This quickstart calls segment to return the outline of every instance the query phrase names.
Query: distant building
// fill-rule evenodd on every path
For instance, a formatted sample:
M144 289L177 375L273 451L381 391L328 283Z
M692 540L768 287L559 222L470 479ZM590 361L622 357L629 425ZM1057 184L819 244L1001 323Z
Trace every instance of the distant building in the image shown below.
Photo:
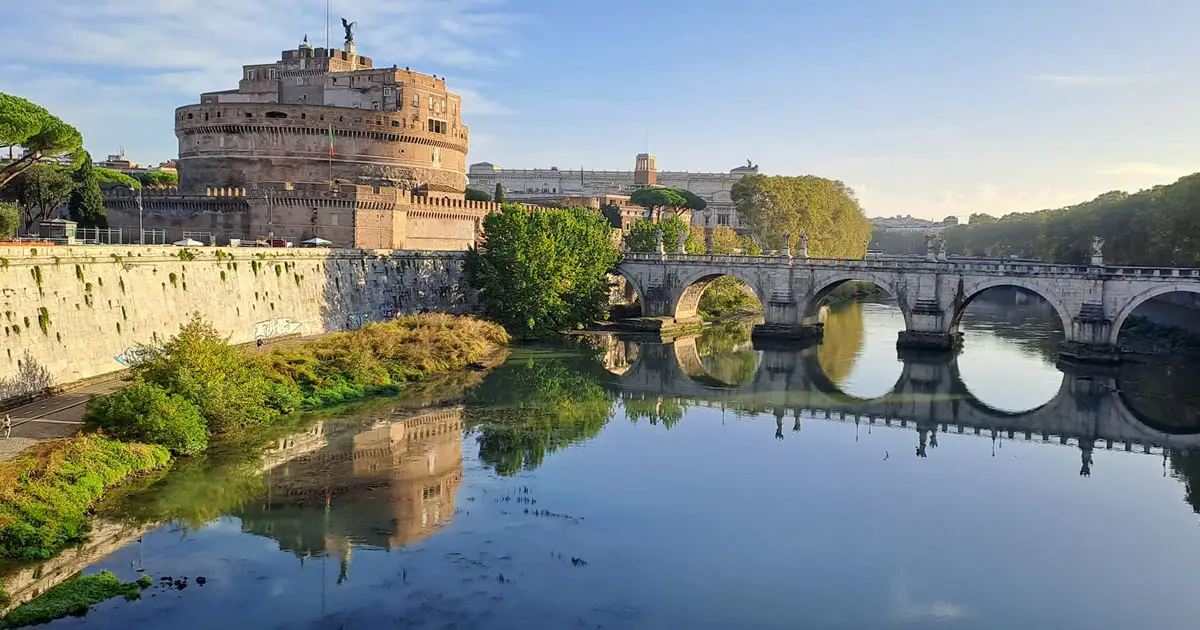
M557 167L526 169L506 169L486 161L469 165L468 176L472 187L491 192L498 183L504 188L506 199L514 201L525 201L549 195L570 196L630 195L637 190L654 185L686 189L705 200L708 205L705 211L693 214L690 221L694 225L713 227L724 225L739 229L745 228L737 213L730 195L733 184L748 174L759 174L758 166L751 163L722 173L695 173L676 171L657 171L655 155L644 153L636 156L634 171L562 170Z
M874 227L887 232L939 232L948 226L940 222L906 216L895 216L897 217L875 218L868 219Z

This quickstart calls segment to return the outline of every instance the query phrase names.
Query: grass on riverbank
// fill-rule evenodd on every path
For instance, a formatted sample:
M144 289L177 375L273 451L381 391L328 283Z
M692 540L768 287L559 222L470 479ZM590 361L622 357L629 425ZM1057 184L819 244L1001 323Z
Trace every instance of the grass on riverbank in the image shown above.
M266 372L286 387L300 392L303 408L312 409L359 399L371 394L394 390L403 384L459 369L480 361L510 341L502 326L471 317L440 314L422 314L370 325L358 331L339 333L314 341L268 352L261 357Z
M135 476L165 466L172 458L165 447L121 442L93 434L37 444L23 451L18 457L0 464L0 557L19 559L46 559L69 544L83 540L89 528L88 512L91 506L106 490Z
M114 574L108 571L103 571L97 574L77 577L57 585L35 599L16 608L0 622L0 627L12 628L43 623L71 615L82 615L94 604L119 596L124 596L128 601L140 598L142 590L152 585L152 580L149 575L144 575L135 582L122 583Z

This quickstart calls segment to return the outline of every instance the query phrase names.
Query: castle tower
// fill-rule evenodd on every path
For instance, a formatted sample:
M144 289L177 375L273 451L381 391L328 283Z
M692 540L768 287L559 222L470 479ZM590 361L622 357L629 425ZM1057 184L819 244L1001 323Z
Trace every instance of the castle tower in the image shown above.
M657 177L655 161L655 157L651 154L647 153L637 154L634 175L634 184L637 186L654 186L657 182Z

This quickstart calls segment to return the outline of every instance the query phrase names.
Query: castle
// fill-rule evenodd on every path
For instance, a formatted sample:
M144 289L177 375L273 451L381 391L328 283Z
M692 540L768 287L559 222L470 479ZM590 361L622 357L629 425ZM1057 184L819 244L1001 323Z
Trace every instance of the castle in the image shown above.
M273 63L246 65L237 89L202 94L198 103L175 110L175 131L179 144L179 189L135 193L124 188L105 192L109 225L137 235L140 226L168 242L187 237L211 244L225 244L235 239L299 242L316 237L341 247L400 249L462 250L474 244L482 218L499 204L464 200L469 132L462 122L461 97L447 90L445 79L395 67L375 68L372 59L356 54L352 24L347 24L345 49L315 48L305 41Z
M657 171L655 155L644 153L636 156L634 171L561 170L557 167L526 169L504 169L487 161L470 165L469 178L471 187L491 193L498 183L503 187L507 199L513 201L535 201L548 197L567 197L617 195L628 195L641 188L655 185L686 189L704 199L708 204L707 210L691 215L692 224L705 227L728 226L738 229L744 229L730 196L732 185L746 175L759 173L758 166L750 162L727 172L695 173L680 171Z

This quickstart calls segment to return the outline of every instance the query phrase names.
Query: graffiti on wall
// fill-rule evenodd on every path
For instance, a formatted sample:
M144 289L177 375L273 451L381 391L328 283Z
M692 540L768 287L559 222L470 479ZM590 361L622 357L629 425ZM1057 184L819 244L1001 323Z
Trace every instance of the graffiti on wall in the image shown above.
M150 345L140 344L129 346L120 354L113 358L116 362L125 367L130 367L138 362L152 357L161 353L164 349Z
M291 335L300 334L304 334L306 330L306 323L288 318L277 318L259 322L254 325L252 331L252 338L257 339L269 339Z

